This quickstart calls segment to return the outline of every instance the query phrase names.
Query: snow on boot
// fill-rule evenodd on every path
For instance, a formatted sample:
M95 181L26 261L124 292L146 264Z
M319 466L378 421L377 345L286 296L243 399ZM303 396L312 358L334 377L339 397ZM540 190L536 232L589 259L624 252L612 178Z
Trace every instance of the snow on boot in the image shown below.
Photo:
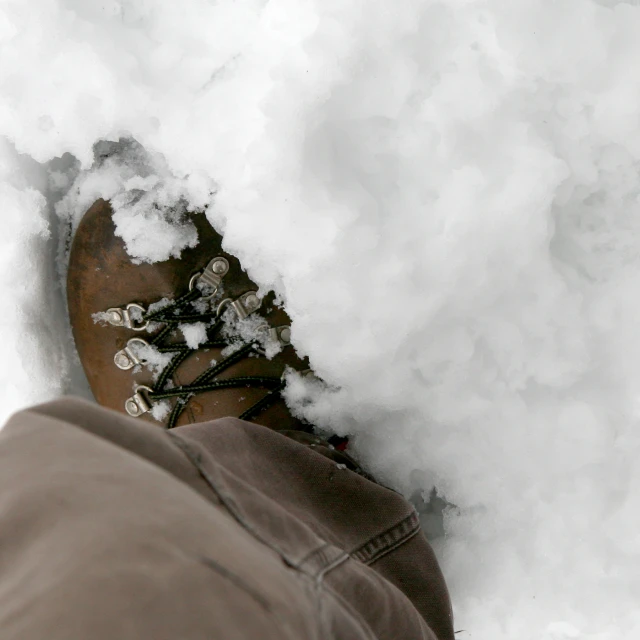
M184 249L179 259L171 258L163 262L135 264L128 255L123 240L116 235L110 203L99 199L87 212L78 226L70 251L67 291L70 318L78 353L97 403L135 417L159 422L167 428L229 416L246 419L281 432L356 470L357 466L350 457L314 435L312 426L292 416L281 397L286 367L308 372L308 363L297 355L290 343L289 316L273 302L273 294L260 298L258 290L235 257L222 250L222 238L211 226L203 213L187 214L199 233L197 247Z

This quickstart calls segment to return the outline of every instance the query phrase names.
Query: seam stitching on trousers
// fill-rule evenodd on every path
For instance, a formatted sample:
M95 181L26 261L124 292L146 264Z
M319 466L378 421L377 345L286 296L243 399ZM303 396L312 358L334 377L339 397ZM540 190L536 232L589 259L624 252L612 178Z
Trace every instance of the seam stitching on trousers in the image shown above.
M369 564L398 547L412 537L417 534L420 529L420 524L417 512L414 510L412 513L401 521L384 532L376 536L363 545L351 552L350 556L365 564Z
M370 565L374 563L383 557L394 551L398 548L403 545L414 537L420 532L420 527L411 532L406 536L400 540L395 544L385 549L372 558L364 564Z
M226 579L251 597L268 612L272 614L274 613L270 604L259 592L248 584L240 577L210 557L204 556L198 556L197 559L208 568Z
M317 582L321 582L325 574L346 561L351 557L345 551L325 542L323 545L313 550L296 563L294 567Z
M231 496L221 490L200 463L198 456L191 448L189 444L185 440L174 434L168 433L168 434L175 444L197 469L203 478L212 489L228 512L235 520L258 540L278 553L281 557L289 566L293 566L293 562L285 552L271 541L264 538L243 516L239 507Z
M311 550L304 556L297 561L294 566L297 568L301 567L311 559L311 558L317 554L319 554L330 546L326 541L322 545Z

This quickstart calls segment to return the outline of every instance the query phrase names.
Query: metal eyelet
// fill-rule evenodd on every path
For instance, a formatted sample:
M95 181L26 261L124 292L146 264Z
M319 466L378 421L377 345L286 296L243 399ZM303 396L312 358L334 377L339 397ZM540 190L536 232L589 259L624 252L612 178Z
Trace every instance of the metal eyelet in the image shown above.
M252 313L258 310L262 303L257 291L247 291L235 300L228 298L221 301L217 308L217 316L219 317L227 306L231 307L234 311L239 319L245 319Z
M277 341L283 347L291 345L291 331L290 326L286 325L282 325L269 330L269 337L273 340Z
M138 417L148 412L151 409L152 403L140 392L145 391L151 393L154 391L149 387L144 385L140 385L134 388L135 394L125 401L125 409L128 414L133 417Z
M140 344L148 347L149 343L143 339L137 338L131 338L127 343L126 347L119 351L114 356L114 362L119 369L123 370L127 370L131 369L142 362L131 348L131 344Z
M227 259L221 256L212 259L201 273L194 274L191 278L189 284L189 290L193 290L193 288L199 284L206 285L214 290L210 295L203 295L201 299L208 300L214 297L218 291L222 280L229 270L229 263Z
M146 330L149 324L149 321L142 321L142 324L137 324L138 321L131 315L131 309L136 309L142 313L140 314L144 317L146 310L143 306L137 303L129 303L123 308L109 308L107 311L108 316L107 320L111 325L121 327L135 331L142 331Z

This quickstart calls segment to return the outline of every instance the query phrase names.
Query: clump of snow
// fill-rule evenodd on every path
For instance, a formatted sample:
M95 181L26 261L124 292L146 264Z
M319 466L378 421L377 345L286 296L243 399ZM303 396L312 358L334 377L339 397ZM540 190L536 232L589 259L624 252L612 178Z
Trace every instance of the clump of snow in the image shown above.
M173 300L165 297L155 302L148 305L147 312L149 314L155 313L155 312L168 307L173 303Z
M296 417L301 417L311 418L310 422L317 425L321 423L322 414L314 415L325 399L329 399L331 388L322 380L310 372L302 373L288 367L284 374L287 385L283 392L283 396L287 404Z
M111 315L106 311L94 312L91 317L92 317L94 324L99 324L103 325L110 324L110 319Z
M191 305L195 312L203 314L211 311L211 305L210 301L206 300L200 298L192 302ZM220 287L219 293L222 291Z
M152 373L154 381L157 381L162 372L169 364L176 352L168 352L166 353L160 352L156 346L151 344L144 344L136 340L129 342L128 347L131 351L141 363L136 369L143 367ZM138 370L134 369L135 373Z
M207 341L207 324L203 322L196 322L189 324L179 324L178 326L184 337L187 345L192 349L197 349L199 346Z
M135 260L164 260L196 241L183 210L202 207L262 290L274 286L292 318L292 339L331 388L315 390L299 410L322 427L349 436L352 449L380 479L409 495L435 487L455 507L445 510L445 536L435 543L452 595L459 637L626 640L638 638L640 472L639 468L640 308L640 126L640 6L635 2L579 0L500 2L419 0L220 2L34 0L0 7L3 64L0 68L0 134L9 139L0 156L4 317L5 411L79 387L53 266L57 244L98 196L117 202L116 224ZM50 224L55 209L61 226Z
M165 400L155 401L154 402L150 410L151 415L155 420L159 422L163 422L169 414L171 407L169 401Z
M194 224L188 219L188 212L203 208L208 201L212 189L205 189L196 195L191 181L174 177L161 155L148 151L135 141L123 138L117 142L99 141L94 146L94 162L89 168L78 172L74 164L70 169L73 179L67 175L68 186L66 193L56 207L59 215L75 226L89 206L99 198L109 200L114 211L113 216L117 234L124 240L126 248L134 263L163 261L171 257L178 257L184 248L194 246L197 242L197 232ZM57 186L66 177L57 171L54 180Z
M128 252L132 257L134 262L156 262L166 260L170 257L178 257L183 249L197 245L197 232L193 223L186 218L187 204L184 193L161 198L154 180L150 189L144 189L135 178L125 184L125 191L114 197L111 202L114 209L113 219L116 225L116 233L123 238Z
M256 344L261 351L268 359L272 358L283 349L279 341L270 335L269 331L271 327L264 317L256 313L250 315L245 318L241 319L231 310L226 310L222 316L224 323L221 333L222 338L240 346L250 343ZM226 356L234 352L235 348L228 353L224 349L222 355Z

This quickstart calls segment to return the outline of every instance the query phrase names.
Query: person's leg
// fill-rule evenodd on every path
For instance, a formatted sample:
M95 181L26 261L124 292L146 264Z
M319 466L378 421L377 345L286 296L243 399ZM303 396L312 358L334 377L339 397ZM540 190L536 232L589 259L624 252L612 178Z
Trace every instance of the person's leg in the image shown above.
M0 434L0 543L3 580L0 587L0 635L3 639L200 638L453 638L448 597L442 577L410 506L398 495L367 480L302 445L264 427L229 418L167 431L79 400L65 399L16 414Z
M400 495L365 478L269 429L231 418L181 427L172 432L188 446L182 445L219 496L232 489L232 500L228 508L268 543L282 545L281 532L261 520L262 506L267 499L277 509L305 524L329 548L338 549L349 557L322 576L324 585L339 594L365 618L381 637L402 637L400 618L412 619L415 608L439 638L453 638L451 607L447 589L436 558L421 529L414 508ZM397 597L390 584L401 590L411 603ZM209 464L217 468L216 473L208 473ZM299 560L292 556L288 561L294 566ZM254 512L255 496L260 496ZM201 447L192 449L195 442Z

